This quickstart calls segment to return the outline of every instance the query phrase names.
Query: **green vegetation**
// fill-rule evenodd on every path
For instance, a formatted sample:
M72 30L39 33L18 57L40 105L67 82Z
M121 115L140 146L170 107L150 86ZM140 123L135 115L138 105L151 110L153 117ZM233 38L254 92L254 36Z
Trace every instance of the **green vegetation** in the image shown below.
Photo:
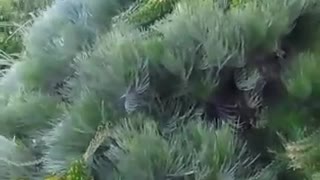
M33 20L39 13L39 12L50 4L52 0L0 0L0 56L1 64L0 69L7 68L12 64L12 61L17 61L20 57L20 52L24 49L22 41L23 41L23 36L27 28L32 24ZM8 62L2 62L6 60Z
M56 0L51 6L28 4L26 12L37 12L36 8L43 9L27 28L21 39L16 39L20 48L14 48L20 55L21 61L15 61L4 71L0 81L0 180L78 180L285 180L320 180L320 119L318 98L320 98L319 64L320 24L320 5L317 0L138 0ZM3 1L4 13L9 14L8 8L13 6L7 1ZM22 22L29 18L27 14L19 13ZM15 47L7 41L4 46Z

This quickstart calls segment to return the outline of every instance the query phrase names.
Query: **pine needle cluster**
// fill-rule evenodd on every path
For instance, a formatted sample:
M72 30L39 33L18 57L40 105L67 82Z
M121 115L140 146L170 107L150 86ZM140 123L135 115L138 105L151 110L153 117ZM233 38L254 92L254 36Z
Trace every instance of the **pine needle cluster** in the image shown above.
M303 179L318 180L320 172L319 144L319 106L317 101L320 91L318 75L320 3L316 0L248 0L244 1L209 0L57 0L38 16L24 37L25 50L21 61L14 64L4 74L0 81L0 179L54 180L116 180L252 180Z

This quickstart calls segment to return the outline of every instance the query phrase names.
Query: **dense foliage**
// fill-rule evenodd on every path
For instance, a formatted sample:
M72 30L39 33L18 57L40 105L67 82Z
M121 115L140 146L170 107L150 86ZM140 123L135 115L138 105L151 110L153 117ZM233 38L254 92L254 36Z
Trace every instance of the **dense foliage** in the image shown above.
M11 65L12 61L18 61L20 53L23 49L22 37L25 31L32 23L33 17L37 15L43 9L47 7L53 0L0 0L0 69L6 68ZM10 63L7 62L10 61Z
M34 19L34 23L23 36L24 49L20 61L13 64L0 80L0 179L7 180L29 179L74 180L79 179L92 180L213 180L318 180L320 176L320 118L319 109L320 83L318 79L320 34L320 3L315 0L137 0L57 0Z

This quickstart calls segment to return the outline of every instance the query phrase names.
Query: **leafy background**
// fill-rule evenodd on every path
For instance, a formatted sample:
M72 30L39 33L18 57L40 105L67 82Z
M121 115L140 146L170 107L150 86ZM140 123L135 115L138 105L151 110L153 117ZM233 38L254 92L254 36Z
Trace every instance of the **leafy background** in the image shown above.
M40 10L45 8L51 4L52 0L1 0L0 3L0 48L1 52L0 54L1 59L9 60L17 60L20 52L24 49L22 41L22 37L26 30L32 23L34 17L37 16ZM1 66L4 68L8 67L7 63L1 61L3 65Z
M59 0L53 2L36 0L24 1L1 0L1 41L3 76L0 81L0 179L58 179L62 180L91 179L101 180L110 179L172 180L181 179L204 180L208 179L227 180L296 180L316 180L320 179L319 102L318 63L320 3L315 0L154 0Z

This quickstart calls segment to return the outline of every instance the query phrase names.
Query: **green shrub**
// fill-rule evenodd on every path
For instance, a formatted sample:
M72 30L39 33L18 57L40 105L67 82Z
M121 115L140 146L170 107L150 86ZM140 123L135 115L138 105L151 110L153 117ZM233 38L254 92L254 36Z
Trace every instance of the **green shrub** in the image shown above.
M40 15L24 35L22 61L14 64L0 80L0 136L0 177L5 180L22 178L33 179L56 179L65 180L88 179L158 180L162 179L223 180L286 180L317 179L320 173L319 158L319 111L318 52L320 5L316 0L262 0L258 1L192 0L169 1L153 0L58 0Z

